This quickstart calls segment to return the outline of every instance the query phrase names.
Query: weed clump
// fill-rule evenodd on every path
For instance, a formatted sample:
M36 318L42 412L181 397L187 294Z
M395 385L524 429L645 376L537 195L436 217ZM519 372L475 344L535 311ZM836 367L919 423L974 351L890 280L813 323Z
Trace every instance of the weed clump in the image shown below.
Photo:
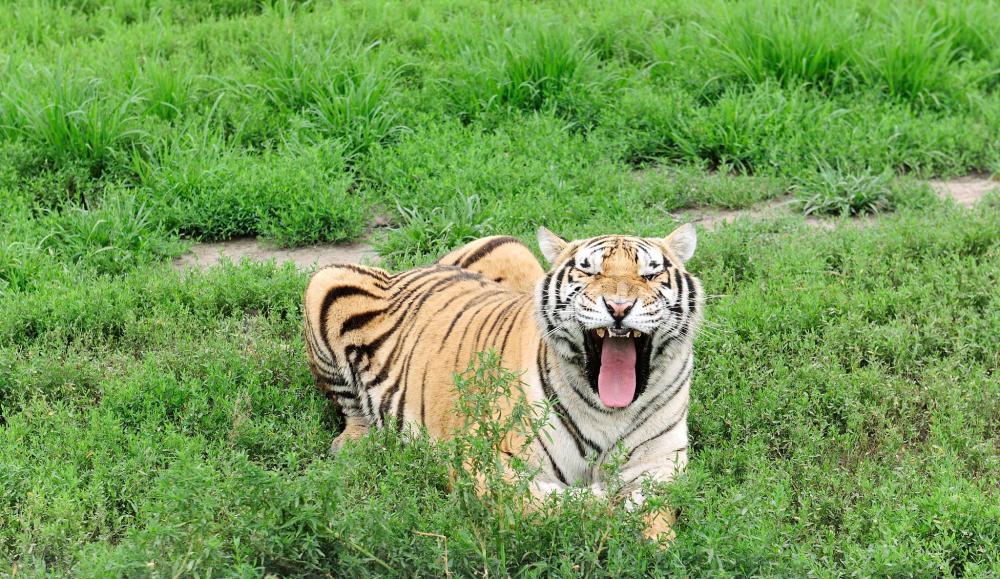
M599 557L613 548L616 542L623 541L640 550L656 550L655 546L641 539L642 518L653 509L663 507L663 485L643 484L649 500L639 509L626 508L620 473L625 452L611 452L600 469L608 496L598 498L585 488L568 488L562 492L541 496L532 493L532 484L542 467L529 450L539 437L548 437L546 426L552 416L551 400L529 403L523 395L519 374L503 367L501 357L494 351L476 353L465 372L454 376L458 395L455 411L463 422L445 446L451 468L453 493L463 510L478 529L477 535L489 538L491 550L499 553L537 533L558 541L583 542L593 541L594 551L592 557L572 557L567 562L575 572L594 572L601 568ZM508 573L526 564L501 559L491 564L499 574ZM540 560L532 564L547 568L548 562ZM567 534L568 527L576 530Z
M597 95L608 80L607 73L600 70L594 53L584 44L561 28L550 24L523 26L506 32L479 51L467 50L464 56L467 62L465 70L456 74L457 78L444 84L455 109L468 120L485 113L502 113L507 110L522 111L552 110L575 121L586 122L586 113L592 112L598 104Z
M140 162L138 172L143 185L140 193L155 210L154 215L163 226L182 235L204 239L229 239L240 236L261 235L281 245L298 245L355 238L365 227L365 201L353 192L354 180L347 169L344 155L335 141L309 145L291 143L276 151L265 151L259 155L246 154L233 149L209 133L199 140L193 132L190 139L173 143L157 153L158 157L153 163Z
M550 408L542 403L529 403L521 390L520 375L503 367L500 356L493 350L476 354L465 373L455 375L455 384L458 394L455 411L462 418L462 424L453 434L451 441L452 464L455 474L455 487L466 506L477 505L493 510L510 507L525 511L531 502L530 485L541 466L526 461L524 456L536 439L546 435L543 430L550 413Z
M796 193L801 211L807 215L830 215L849 216L881 213L895 208L892 185L895 176L888 173L870 175L845 173L831 167L827 167L822 170L798 180L796 187Z
M88 169L93 177L99 177L129 155L130 150L138 145L144 133L139 120L142 98L137 92L118 93L108 88L107 83L97 78L81 78L71 74L61 65L53 70L44 70L33 77L23 70L16 74L9 73L2 97L4 126L0 126L0 132L17 137L36 147L50 165L77 163Z
M351 159L364 154L373 146L387 142L409 129L399 122L400 115L395 106L399 68L391 69L378 57L378 42L366 46L347 48L335 39L324 50L293 40L275 47L263 49L258 62L265 99L278 113L302 120L309 129L318 133L320 137L338 142L347 158Z
M807 84L827 91L837 89L841 84L852 80L853 69L856 63L855 46L860 24L856 14L849 10L837 10L822 4L799 4L776 1L759 1L746 4L729 12L721 21L719 29L708 33L718 44L717 50L722 59L730 64L736 73L750 83L759 84L772 79L786 86Z

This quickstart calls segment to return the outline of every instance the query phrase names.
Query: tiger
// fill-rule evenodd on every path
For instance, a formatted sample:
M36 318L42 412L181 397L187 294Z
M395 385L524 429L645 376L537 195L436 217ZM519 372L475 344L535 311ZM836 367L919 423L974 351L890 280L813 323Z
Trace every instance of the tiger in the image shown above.
M538 470L529 493L536 498L583 488L603 497L607 491L600 466L616 455L626 508L643 506L642 481L670 482L687 466L689 394L694 366L694 341L702 316L704 298L701 282L684 268L696 249L696 231L687 223L661 239L611 234L568 242L542 226L537 233L539 249L551 266L547 272L524 243L513 237L489 236L452 251L431 265L394 274L376 267L336 263L314 273L304 294L305 343L309 365L317 386L341 409L346 425L330 446L334 454L346 443L388 424L420 430L441 441L456 435L463 423L454 409L458 396L455 375L464 371L476 352L497 351L503 367L521 374L516 396L551 408L542 434L520 449L513 442L500 452L508 463L514 452ZM675 513L668 508L646 514L645 537L672 541Z

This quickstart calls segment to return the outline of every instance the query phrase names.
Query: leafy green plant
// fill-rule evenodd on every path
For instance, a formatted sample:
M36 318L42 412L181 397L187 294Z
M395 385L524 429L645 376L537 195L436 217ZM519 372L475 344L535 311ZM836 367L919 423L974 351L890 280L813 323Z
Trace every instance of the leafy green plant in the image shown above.
M349 159L362 154L375 145L389 141L408 128L399 123L400 114L394 109L395 84L399 73L398 69L386 70L375 54L379 43L347 49L334 40L323 50L293 41L272 49L264 49L260 62L264 78L264 93L269 102L281 112L303 115L323 137L340 141Z
M115 274L131 270L139 265L178 253L178 247L154 225L152 209L137 199L133 191L108 191L102 197L99 207L92 209L72 207L59 214L51 214L47 222L52 232L41 241L41 247L60 254L70 263L84 263L101 273Z
M871 175L861 175L844 173L831 167L827 167L814 174L800 179L796 186L796 193L801 210L807 215L839 215L844 216L873 214L891 210L894 206L892 187L893 175L886 173Z
M157 62L138 70L138 84L145 100L148 112L164 120L173 121L196 106L198 97L197 82L195 77L189 69L181 65Z
M409 129L399 122L400 114L394 110L390 98L392 79L384 75L369 74L359 79L345 78L337 92L325 92L316 96L316 101L308 110L314 127L324 136L342 143L347 157L352 158L364 154L375 145L386 143Z
M953 56L966 56L979 60L989 60L995 49L994 39L1000 28L993 17L994 6L985 1L954 2L938 1L929 4L928 9L936 28L942 30L943 36L951 39L954 49Z
M215 133L203 131L196 126L181 140L169 143L154 153L153 162L135 159L136 171L142 181L142 196L154 205L157 222L169 229L188 235L211 239L222 239L259 234L281 245L293 245L350 239L362 231L367 224L364 217L365 200L352 193L353 180L346 170L346 159L339 142L323 141L312 145L288 143L278 151L266 151L259 155L246 153L222 141Z
M500 357L494 350L476 354L465 372L455 376L455 385L458 395L455 411L463 421L452 437L452 464L457 489L467 508L481 504L495 513L503 526L501 510L514 509L525 510L531 498L529 486L540 466L524 461L524 452L540 437L550 413L549 408L539 403L529 403L523 395L519 374L504 368Z
M553 24L527 24L504 33L484 48L467 49L463 56L467 63L458 74L458 78L444 84L450 99L461 114L472 117L482 112L510 109L533 111L551 108L575 120L585 121L583 113L592 108L592 102L602 89L601 84L608 82L607 73L598 69L596 56L584 44Z

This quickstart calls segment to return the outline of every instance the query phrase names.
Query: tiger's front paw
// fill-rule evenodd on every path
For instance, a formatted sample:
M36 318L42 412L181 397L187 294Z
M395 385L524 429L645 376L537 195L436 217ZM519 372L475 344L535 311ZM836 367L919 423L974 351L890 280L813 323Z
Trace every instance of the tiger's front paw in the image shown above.
M332 442L329 451L330 456L335 457L347 442L355 441L366 435L370 428L368 422L362 419L355 417L348 417L344 429Z
M645 515L645 527L643 533L644 538L656 542L663 547L667 546L677 537L672 527L676 520L676 515L670 508L665 510L654 511Z

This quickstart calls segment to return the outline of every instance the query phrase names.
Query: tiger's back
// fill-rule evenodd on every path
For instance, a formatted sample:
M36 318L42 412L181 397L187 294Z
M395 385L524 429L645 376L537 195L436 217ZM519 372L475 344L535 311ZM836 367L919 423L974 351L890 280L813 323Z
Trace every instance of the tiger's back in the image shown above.
M540 336L533 318L532 295L524 290L534 284L527 276L541 277L543 271L512 271L508 279L489 278L473 269L477 252L473 250L462 256L447 256L440 261L457 265L438 264L393 275L380 269L355 265L334 265L316 272L305 293L306 340L310 364L318 385L342 408L350 426L356 425L355 433L348 432L345 438L354 438L370 426L380 426L393 417L400 428L405 424L426 428L433 437L447 438L460 423L453 411L456 396L454 374L465 370L474 353L491 349L499 352L506 367L521 372L536 353ZM491 256L495 272L496 260L511 250L528 252L519 242ZM496 250L486 239L484 256Z

